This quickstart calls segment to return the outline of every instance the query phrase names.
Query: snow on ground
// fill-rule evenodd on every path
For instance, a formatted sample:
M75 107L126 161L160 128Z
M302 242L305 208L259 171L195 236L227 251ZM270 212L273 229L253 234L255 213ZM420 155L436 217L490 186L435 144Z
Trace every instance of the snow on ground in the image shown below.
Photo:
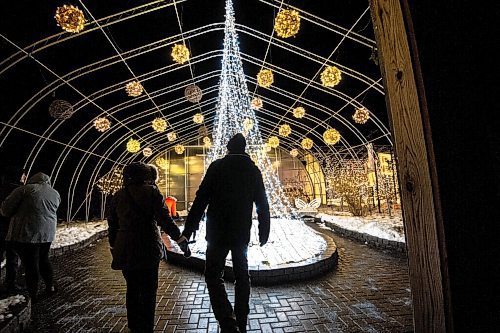
M10 310L10 306L11 306L26 302L25 296L21 295L14 295L16 296L12 296L5 299L1 299L0 302L0 322L4 321L4 320L12 317L13 316Z
M381 214L374 214L369 216L363 217L349 216L344 213L342 214L334 214L319 213L315 216L321 219L322 222L330 222L344 229L364 233L384 239L400 242L405 242L403 224L401 216L399 214L391 217Z
M56 236L54 241L52 244L51 248L57 248L74 244L85 240L91 237L97 233L107 229L108 227L106 221L99 221L95 222L81 222L61 223L57 225Z

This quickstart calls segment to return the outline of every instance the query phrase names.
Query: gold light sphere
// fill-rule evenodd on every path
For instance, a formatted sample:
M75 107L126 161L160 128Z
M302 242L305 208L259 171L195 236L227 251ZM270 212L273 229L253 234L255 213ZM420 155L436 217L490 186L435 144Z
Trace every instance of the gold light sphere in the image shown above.
M184 146L179 144L180 145L176 145L174 148L175 152L180 155L181 154L183 154L185 150L185 147Z
M84 29L84 25L86 22L83 11L77 7L72 5L64 5L61 7L57 7L56 12L54 18L56 19L57 25L61 27L64 30L71 33L77 33Z
M203 123L204 119L204 116L200 113L198 113L194 115L193 118L192 117L194 123L199 124Z
M298 149L294 148L289 151L291 152L289 152L292 157L297 157L299 153Z
M104 132L108 130L111 126L111 121L108 119L104 117L100 117L96 119L95 118L93 125L94 123L94 127L100 132Z
M169 142L172 142L176 140L177 138L177 134L174 132L170 132L167 134L167 138Z
M320 78L323 85L323 86L328 87L333 87L337 85L341 81L342 77L341 72L337 67L333 66L327 66L323 72L321 74Z
M139 151L140 151L141 146L139 141L135 139L130 139L127 143L127 151L132 153L136 153Z
M263 104L263 103L262 99L258 97L254 97L251 102L251 105L253 109L258 110L262 108Z
M275 136L271 136L270 138L269 136L268 142L269 146L273 148L277 148L279 145L279 138Z
M55 100L50 104L49 109L49 113L53 118L63 120L69 119L73 114L75 111L72 105L68 102L64 100Z
M187 86L184 91L184 95L187 100L193 103L197 103L202 99L203 93L201 89L201 88L194 84Z
M280 126L279 131L279 135L283 136L284 137L288 137L291 133L291 128L288 124L284 124Z
M293 109L293 115L294 117L299 119L304 117L306 112L305 108L300 106Z
M243 124L244 130L249 131L253 128L254 124L253 120L249 118L245 118L243 121Z
M270 87L273 83L274 81L274 77L273 72L269 69L261 69L257 75L257 81L259 86L266 88Z
M127 83L125 87L125 90L128 96L135 97L140 96L143 92L143 87L140 82L136 81L132 81L132 82Z
M304 138L301 142L302 149L303 148L307 150L311 149L313 146L313 140L309 138Z
M172 49L171 53L172 59L176 62L180 64L182 64L186 62L190 59L190 52L188 48L183 44L175 44Z
M207 148L211 147L212 143L210 137L206 136L203 139L204 146Z
M274 29L279 37L288 38L293 36L297 34L300 28L300 17L299 13L295 10L281 10L277 15L275 21Z
M151 125L152 127L155 131L160 133L165 131L167 127L167 123L164 119L160 118L156 118L152 121Z
M339 132L336 130L332 128L328 129L323 133L323 138L326 144L331 145L335 144L340 141L341 136Z
M163 157L158 157L155 161L156 166L157 166L162 169L166 170L168 167L168 160Z
M362 107L358 108L356 108L354 115L353 113L353 118L356 123L360 124L364 124L369 120L370 116L369 112L366 108Z
M152 155L153 153L152 149L149 147L145 147L147 148L144 148L142 152L143 154L143 156L148 157Z

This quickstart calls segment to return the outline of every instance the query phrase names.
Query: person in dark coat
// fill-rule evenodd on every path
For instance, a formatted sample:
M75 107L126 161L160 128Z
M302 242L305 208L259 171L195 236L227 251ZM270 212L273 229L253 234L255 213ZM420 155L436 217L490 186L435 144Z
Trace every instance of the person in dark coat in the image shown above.
M157 225L173 239L177 242L185 253L189 250L187 239L181 235L180 231L173 221L164 203L163 197L154 183L156 176L150 166L143 163L132 163L125 167L123 173L124 187L113 196L107 220L109 228L108 234L112 255L112 269L121 270L127 284L126 301L128 325L131 332L153 332L159 264L162 257L162 242Z
M39 276L40 274L45 283L47 293L52 295L56 290L53 279L53 272L49 257L50 247L55 238L57 221L57 210L61 201L60 195L51 185L49 176L40 172L29 178L26 184L15 189L4 201L1 206L1 214L10 218L10 224L6 240L12 242L15 250L19 255L25 268L28 291L33 302L37 300Z
M228 153L224 158L215 161L210 165L202 182L197 192L196 197L187 218L183 234L189 239L192 233L198 230L200 220L207 206L206 238L207 242L205 277L213 310L221 328L221 332L246 332L247 319L249 311L250 280L247 256L252 220L253 203L255 203L258 216L260 245L263 246L268 240L270 228L270 216L268 203L261 173L255 164L245 152L246 140L242 134L238 133L230 139L227 145ZM222 277L226 258L230 250L231 251L235 281L235 302L234 311L228 300Z

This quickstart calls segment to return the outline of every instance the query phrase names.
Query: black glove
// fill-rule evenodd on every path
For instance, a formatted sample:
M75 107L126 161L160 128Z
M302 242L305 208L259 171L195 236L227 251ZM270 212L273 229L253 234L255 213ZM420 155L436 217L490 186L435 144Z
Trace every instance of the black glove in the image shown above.
M183 252L185 258L189 258L191 255L191 250L190 252L188 241L186 237L185 236L181 236L181 237L177 242L178 245Z

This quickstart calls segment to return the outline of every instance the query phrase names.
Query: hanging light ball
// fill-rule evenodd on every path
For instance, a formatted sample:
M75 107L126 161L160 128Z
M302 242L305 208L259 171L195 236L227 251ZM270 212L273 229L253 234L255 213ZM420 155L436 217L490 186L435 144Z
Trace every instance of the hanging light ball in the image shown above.
M202 98L203 94L201 88L194 84L187 86L184 91L184 95L186 99L190 102L194 103L198 103Z
M366 108L362 107L358 108L356 108L354 115L353 113L353 118L356 123L360 124L364 124L369 120L370 116L369 112Z
M333 87L337 85L341 80L341 72L337 67L333 66L327 66L323 72L321 74L320 78L323 85L323 86L328 87Z
M305 108L300 106L293 109L293 115L294 117L299 119L304 117L306 112Z
M270 87L273 84L274 80L274 76L271 70L269 69L261 69L257 75L257 81L259 86L266 88Z
M211 147L212 143L210 137L206 136L203 139L204 146L207 148Z
M167 123L164 119L160 118L155 118L152 122L152 127L155 131L160 133L165 131L167 127Z
M309 138L304 138L301 142L302 149L303 148L307 150L311 149L313 146L313 140L312 140Z
M294 148L289 151L291 152L289 152L292 157L297 157L299 153L298 149Z
M341 136L339 132L336 130L332 128L328 129L323 133L323 138L326 144L331 145L335 144L340 141Z
M283 136L284 137L288 137L291 133L291 128L288 124L284 124L280 126L279 131L279 135Z
M269 146L273 148L277 148L279 145L279 138L275 136L271 136L270 138L269 136L268 142Z
M174 148L175 152L180 155L181 154L183 154L185 150L185 147L184 146L179 144L180 145L176 145Z
M243 121L243 124L244 130L249 131L253 128L254 124L253 120L249 118L245 118Z
M262 99L258 97L254 97L251 102L251 105L253 109L258 110L262 108L263 104L263 103Z
M132 82L127 83L125 87L125 90L128 96L135 97L136 97L140 96L143 92L143 87L140 82L136 81L132 81Z
M157 166L162 169L166 170L168 167L168 160L163 157L158 157L155 161L156 166Z
M68 102L64 100L55 100L50 104L49 109L49 113L53 118L63 120L68 119L73 115L74 111L73 106Z
M172 59L176 62L180 64L182 64L186 62L190 59L190 52L188 48L183 44L175 44L172 49L171 53Z
M270 143L265 143L263 146L263 152L265 153L270 152L272 148L269 144Z
M67 32L76 33L80 32L83 29L86 22L83 11L77 7L72 5L64 5L61 7L57 7L56 12L54 18L56 19L57 25Z
M130 139L127 143L127 151L131 152L132 153L137 153L139 150L140 152L140 143L139 141L134 139Z
M277 15L275 21L274 29L279 37L288 38L293 36L297 34L299 30L300 26L300 17L299 13L295 10L281 10Z
M176 140L177 138L177 134L175 132L171 132L167 134L167 138L169 142L172 142Z
M200 126L198 129L198 133L200 137L208 136L208 130L206 126Z
M147 147L142 150L143 156L147 157L151 156L153 152L151 148L149 147Z
M111 124L110 120L104 117L100 117L96 119L95 118L93 125L94 123L94 127L100 132L104 132L108 130L111 126Z
M200 113L198 113L194 115L193 118L192 117L194 123L199 124L203 123L204 119L204 116Z

